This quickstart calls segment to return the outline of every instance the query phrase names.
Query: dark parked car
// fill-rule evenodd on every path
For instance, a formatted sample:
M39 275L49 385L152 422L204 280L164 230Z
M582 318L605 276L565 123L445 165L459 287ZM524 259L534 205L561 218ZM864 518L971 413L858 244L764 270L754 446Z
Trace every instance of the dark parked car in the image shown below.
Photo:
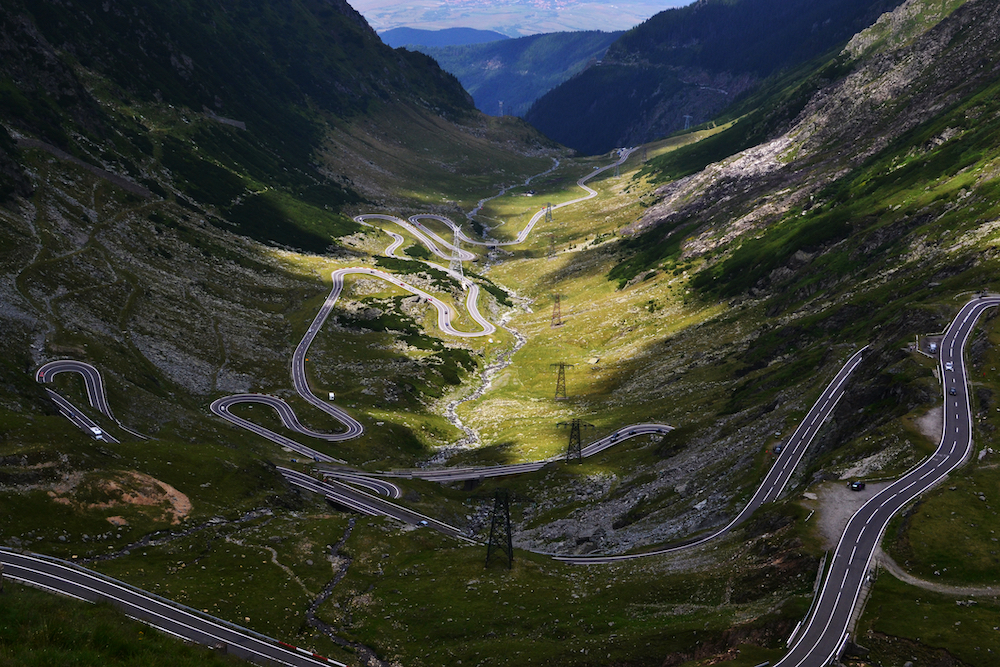
M859 491L864 490L866 486L865 482L861 481L854 481L850 483L849 488L853 491Z

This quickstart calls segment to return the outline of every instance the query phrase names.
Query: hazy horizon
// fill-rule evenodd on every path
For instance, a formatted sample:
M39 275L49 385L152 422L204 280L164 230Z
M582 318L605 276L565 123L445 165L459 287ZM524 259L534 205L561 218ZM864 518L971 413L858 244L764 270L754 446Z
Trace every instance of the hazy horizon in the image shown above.
M506 0L499 2L484 0L359 0L347 0L379 32L398 27L405 27L432 30L459 27L493 30L512 37L551 32L589 30L617 31L631 28L663 10L690 4L693 0L620 0L616 2L597 0Z

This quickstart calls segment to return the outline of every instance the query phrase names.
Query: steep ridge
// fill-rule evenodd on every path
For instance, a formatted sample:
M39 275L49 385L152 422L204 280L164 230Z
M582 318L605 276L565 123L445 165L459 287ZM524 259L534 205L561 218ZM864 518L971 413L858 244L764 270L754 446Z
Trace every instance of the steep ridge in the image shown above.
M899 0L737 0L701 0L685 7L663 11L626 33L610 46L601 67L591 68L549 92L532 106L524 117L546 135L584 153L591 154L657 139L676 131L707 122L764 79L781 70L799 65L841 45L883 13L899 4Z
M913 41L860 55L861 47L871 39L864 34L819 74L835 78L835 82L817 89L810 80L800 85L809 93L796 117L763 143L660 188L661 201L625 231L647 241L669 235L683 225L682 253L703 256L724 246L731 249L733 240L779 223L787 224L785 234L792 234L777 253L756 254L749 267L741 263L754 250L749 247L725 262L713 262L713 269L702 274L697 285L716 289L726 295L768 284L770 274L800 250L812 254L847 237L861 239L872 224L904 231L945 211L942 199L889 211L882 208L890 192L902 197L920 181L952 177L974 164L988 161L996 146L985 138L991 132L975 119L986 111L981 98L995 87L998 48L996 7L972 1ZM619 268L616 275L625 278L658 261L655 249ZM675 156L651 164L647 173L665 175L674 169ZM743 129L740 123L717 137L721 146L739 136ZM745 269L738 284L715 283L722 275L733 275L738 264ZM910 2L899 11L904 15L932 3ZM770 113L787 113L780 107ZM983 152L970 152L973 145Z
M456 46L417 46L413 48L431 56L447 71L455 75L472 96L478 109L488 114L523 116L535 100L568 79L602 60L607 49L622 33L618 32L582 31L580 32L539 34L483 44Z
M421 136L399 125L432 124L443 145L469 143L492 134L510 135L486 129L458 81L422 54L388 48L345 1L317 0L290 5L262 0L230 6L226 3L137 3L130 1L64 3L13 1L0 8L4 37L0 67L0 168L5 174L3 193L26 195L30 190L16 147L53 147L128 183L142 196L184 200L185 204L204 208L252 238L320 253L326 249L330 231L337 235L354 226L338 212L371 192L365 183L354 186L350 164L339 163L337 154L352 148L332 135L397 143L394 159L412 159L419 150L400 138ZM293 212L303 206L322 209L327 213L308 215L312 223ZM384 163L388 179L398 168Z

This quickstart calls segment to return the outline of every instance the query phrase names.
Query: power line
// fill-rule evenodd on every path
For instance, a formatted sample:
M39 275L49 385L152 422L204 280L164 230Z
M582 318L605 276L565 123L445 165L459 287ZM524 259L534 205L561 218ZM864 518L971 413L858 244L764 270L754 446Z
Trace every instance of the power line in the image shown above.
M578 418L574 418L569 422L561 422L556 425L561 426L570 426L569 441L566 456L567 462L574 460L581 463L583 458L582 450L581 428L596 428L592 424L585 422Z
M460 235L459 226L454 227L452 258L451 258L449 267L451 271L456 273L461 276L464 276L464 272L461 258L460 243Z
M565 374L565 369L568 367L573 367L573 364L569 364L565 362L557 362L549 365L557 368L558 372L556 385L555 396L555 400L567 400Z
M512 536L509 503L509 494L507 489L496 489L494 507L492 512L490 533L487 547L486 568L490 566L491 561L501 553L507 557L507 568L512 570L513 558Z

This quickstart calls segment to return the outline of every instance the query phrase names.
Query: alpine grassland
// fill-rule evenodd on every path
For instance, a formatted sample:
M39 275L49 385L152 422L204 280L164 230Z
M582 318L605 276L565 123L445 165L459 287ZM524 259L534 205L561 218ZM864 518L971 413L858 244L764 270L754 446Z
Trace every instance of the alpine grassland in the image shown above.
M5 663L37 667L54 664L99 665L151 665L205 666L246 665L244 661L216 653L207 648L184 644L128 617L106 604L92 606L85 602L54 596L50 593L5 582L0 609L0 657Z
M214 71L196 31L177 43L186 3L159 15L157 50L74 39L71 24L89 16L100 35L139 31L128 16L85 3L0 10L14 38L3 47L52 57L0 60L0 168L6 177L0 208L0 504L0 543L73 561L207 613L354 665L731 665L750 667L777 660L810 607L843 511L823 490L893 479L933 452L940 434L941 370L930 346L964 303L983 291L997 292L1000 149L996 76L1000 15L990 2L908 1L840 52L777 74L721 118L622 154L576 157L516 119L479 116L456 83L422 56L387 50L348 7L288 5L272 18L305 43L285 52L243 13L213 13L224 44L245 29L247 65L260 64L259 82L227 55ZM996 584L996 429L1000 330L989 314L966 350L976 442L974 458L890 523L882 547L910 583L879 574L852 638L886 664L905 654L992 666L991 596L964 601ZM319 475L313 461L211 414L212 401L240 392L285 398L308 427L329 433L345 427L294 393L291 356L330 294L332 272L349 268L385 270L393 280L351 273L304 360L309 388L357 418L365 433L344 442L317 441L285 428L269 406L240 404L233 413L366 472L551 460L535 473L443 484L398 476L399 504L459 527L468 542L422 527L356 513L289 485L276 466ZM11 663L146 661L146 648L169 640L118 628L106 606L72 608L80 623L64 627L69 602L7 584L0 648ZM550 555L636 554L713 532L728 523L752 496L797 426L846 360L867 344L864 358L780 497L716 541L681 552L607 565L572 565ZM442 332L434 306L400 285L409 284L448 308L457 331L478 332L463 284L418 235L368 214L446 216L476 241L463 275L480 288L477 310L497 331L463 338ZM53 359L87 360L103 373L110 407L132 435L89 405L81 377L64 372L43 387L34 372ZM511 499L513 562L484 567L494 498L503 489ZM44 389L59 391L118 441L94 439L61 416ZM619 431L617 444L581 461L567 461L568 425L583 420L583 444ZM321 91L327 66L340 73L354 57L365 59L347 90ZM72 56L32 37L24 24L76 46ZM549 203L554 206L521 244L508 244ZM425 218L420 225L451 242L450 226ZM628 429L649 422L663 431L631 438ZM343 33L335 51L318 57L328 36ZM565 397L556 393L557 365L565 364ZM275 65L308 60L303 71Z

